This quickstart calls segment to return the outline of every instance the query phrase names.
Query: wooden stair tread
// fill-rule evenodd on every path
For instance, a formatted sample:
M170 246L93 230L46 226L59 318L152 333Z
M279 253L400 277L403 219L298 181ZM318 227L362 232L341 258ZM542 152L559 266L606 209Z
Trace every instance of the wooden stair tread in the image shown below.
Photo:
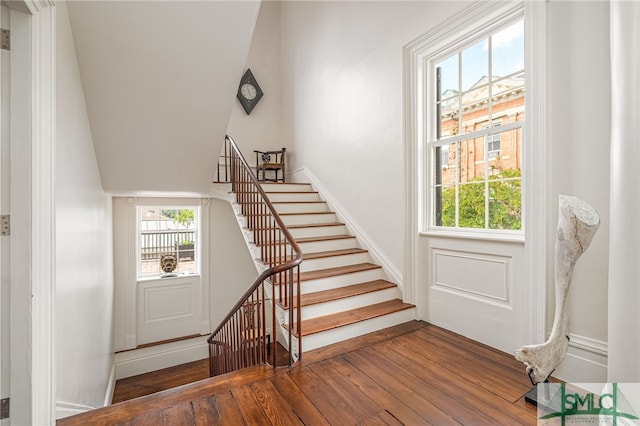
M318 194L318 191L284 191L286 192L280 191L263 191L267 194L281 194L285 193L290 194Z
M299 201L272 201L271 203L275 205L276 204L326 204L326 201L306 201L303 200Z
M304 243L314 242L321 241L328 241L346 239L355 238L355 236L346 234L343 234L339 235L322 236L312 237L300 238L296 239L297 244Z
M338 256L353 254L359 254L369 252L365 249L357 248L347 248L349 249L344 249L324 251L320 252L308 253L303 254L303 259L306 260L318 259L322 258Z
M270 182L266 181L264 182L258 182L262 185L305 185L309 186L311 185L310 183L296 182Z
M381 279L370 281L333 289L325 290L301 295L301 307L310 306L316 304L342 299L365 294L396 287L396 284ZM283 309L288 309L288 307L278 302Z
M302 335L305 336L329 330L367 320L389 314L412 308L415 305L405 303L398 299L379 303L347 311L309 319L302 321ZM294 330L294 334L298 337L297 326Z
M288 225L286 226L288 230L295 229L313 228L324 227L328 227L343 226L345 223L337 222L329 222L327 223L314 223L306 224ZM268 226L270 227L256 228L243 228L252 231L272 231L275 229L279 229L278 227Z
M271 201L272 206L273 205L280 204L326 204L326 201L307 201L301 200L299 201ZM262 201L249 201L242 203L245 205L261 205L265 203Z
M336 240L351 239L356 237L351 235L341 234L343 235L321 236L315 237L299 238L294 240L299 244L302 243L308 243L324 241L332 241ZM265 240L265 244L269 245L271 242ZM280 244L284 244L285 241L284 238ZM264 244L262 244L256 244L256 246L260 246Z
M335 257L344 255L368 253L367 249L356 248L348 248L350 249L345 249L325 251L321 252L307 253L303 254L303 260L310 260L331 257ZM280 260L285 262L294 258L291 256L285 256ZM261 261L265 264L269 264L269 261Z
M368 251L364 249L356 248L352 248L348 249L320 251L313 253L304 253L301 258L304 260L323 259L328 257L345 256L351 254L357 254L368 253ZM282 258L282 261L287 262L293 258L293 256L286 256ZM266 261L262 261L265 265L270 263Z
M365 271L376 269L381 269L380 265L369 263L360 263L362 264L357 264L338 267L309 271L300 273L300 281L305 281L324 278Z
M308 228L327 227L338 226L342 226L345 224L341 222L329 222L327 223L315 223L305 224L291 225L287 225L288 230L289 229L297 229Z
M302 307L320 303L364 294L382 290L395 287L395 284L385 280L379 279L380 280L375 280L339 288L304 294L301 295L301 305Z
M283 213L279 213L280 216L303 215L308 215L327 214L335 214L334 212L328 211L320 211L318 212L303 212Z

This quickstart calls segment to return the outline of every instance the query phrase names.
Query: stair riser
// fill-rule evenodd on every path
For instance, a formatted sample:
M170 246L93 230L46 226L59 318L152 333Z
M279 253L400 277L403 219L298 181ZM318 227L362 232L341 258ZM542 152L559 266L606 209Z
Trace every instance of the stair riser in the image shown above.
M261 185L265 192L295 192L312 191L312 187L311 184L283 184L281 183L277 184L273 184L265 183Z
M343 238L343 239L323 241L318 241L302 243L298 243L304 254L305 253L314 253L318 252L336 250L352 248L357 248L357 242L355 238Z
M339 235L343 235L347 234L346 226L342 225L338 225L334 226L308 227L306 228L288 228L294 238L304 238L319 237Z
M359 336L389 327L413 320L415 319L415 308L411 308L356 323L323 332L310 335L303 337L302 344L302 349L303 353L318 348ZM295 345L298 342L294 340Z
M306 213L325 212L329 211L327 204L323 202L319 203L311 202L313 203L275 203L273 204L276 210L279 214L288 213Z
M396 286L391 288L377 291L350 297L303 307L301 312L302 320L319 317L324 315L347 311L363 307L369 305L395 299L401 297ZM283 311L282 317L284 323L288 323L288 311Z
M302 272L316 270L345 266L362 263L366 263L371 261L369 254L365 252L366 253L359 253L346 255L334 256L323 258L304 260L300 266Z
M319 195L314 192L274 192L272 193L268 193L267 196L271 202L293 202L316 201L321 201Z
M333 214L313 214L291 215L285 215L281 216L282 219L285 225L301 225L308 224L329 223L338 222L336 215L332 213Z
M301 293L303 294L325 290L339 288L364 282L385 278L381 268L376 268L376 269L340 275L336 276L305 281L302 281L301 286Z

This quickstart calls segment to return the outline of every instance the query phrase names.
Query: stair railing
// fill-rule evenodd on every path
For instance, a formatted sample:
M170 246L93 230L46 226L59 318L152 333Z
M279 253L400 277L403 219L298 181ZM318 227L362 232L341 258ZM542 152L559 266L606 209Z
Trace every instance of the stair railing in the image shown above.
M302 252L265 193L250 167L231 137L226 136L224 150L224 180L230 182L241 212L252 235L254 244L260 248L261 259L266 268L255 280L208 339L210 375L214 376L254 365L269 363L275 368L278 360L278 336L279 323L276 317L276 308L279 304L283 310L288 310L288 324L281 328L288 346L288 366L292 365L296 359L301 359L302 340L299 328L301 322L300 301L300 264L302 260ZM298 335L297 347L293 347L293 336ZM267 333L269 324L272 330L271 335Z

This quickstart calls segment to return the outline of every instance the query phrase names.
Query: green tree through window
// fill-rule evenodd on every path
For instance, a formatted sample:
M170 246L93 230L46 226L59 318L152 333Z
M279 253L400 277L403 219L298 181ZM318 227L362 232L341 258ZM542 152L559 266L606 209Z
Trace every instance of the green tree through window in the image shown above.
M516 169L507 169L489 177L488 184L489 208L488 223L488 229L520 230L522 225L521 171ZM459 228L477 228L484 229L486 217L485 210L485 185L484 178L479 177L471 180L466 184L459 186ZM448 187L442 190L442 226L449 227L456 227L455 187Z

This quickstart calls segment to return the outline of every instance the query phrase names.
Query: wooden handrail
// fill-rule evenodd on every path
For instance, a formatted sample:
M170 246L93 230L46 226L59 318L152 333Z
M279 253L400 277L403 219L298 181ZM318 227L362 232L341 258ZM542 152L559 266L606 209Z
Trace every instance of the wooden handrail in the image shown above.
M253 243L260 248L261 258L267 268L257 277L208 339L210 372L211 376L225 373L249 366L269 362L269 357L273 367L277 367L277 331L280 326L276 317L276 305L288 308L288 323L281 329L288 344L289 366L297 359L301 359L301 334L299 328L301 322L300 301L300 274L299 265L302 261L302 251L276 211L244 157L231 137L225 136L224 158L225 180L231 183L233 193L249 228L252 232ZM266 311L268 303L271 310L271 335L266 334L268 325ZM294 332L298 335L296 349L292 348ZM274 342L269 342L272 334Z

